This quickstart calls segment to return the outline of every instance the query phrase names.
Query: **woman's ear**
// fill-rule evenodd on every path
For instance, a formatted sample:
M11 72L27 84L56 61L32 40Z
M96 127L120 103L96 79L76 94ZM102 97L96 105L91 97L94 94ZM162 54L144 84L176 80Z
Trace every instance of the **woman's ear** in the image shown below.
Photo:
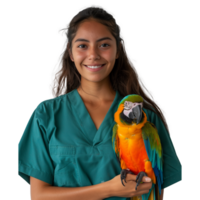
M68 51L69 53L69 55L72 62L74 62L73 56L70 50Z
M71 61L74 62L73 56L70 48L69 49L69 44L68 42L67 47L68 51Z
M117 52L116 57L117 60L119 56L119 52Z

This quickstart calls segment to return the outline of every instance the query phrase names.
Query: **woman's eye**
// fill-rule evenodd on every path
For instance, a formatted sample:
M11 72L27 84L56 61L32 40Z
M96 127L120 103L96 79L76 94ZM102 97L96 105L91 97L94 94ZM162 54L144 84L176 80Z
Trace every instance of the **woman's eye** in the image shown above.
M78 47L82 46L86 46L84 45L79 45Z
M106 45L111 46L105 43L101 45Z
M78 48L81 48L81 46L85 46L87 45L81 44L83 45L79 45ZM105 43L100 46L104 45L108 45L109 46L111 45ZM106 47L108 46L104 46ZM83 47L83 48L84 48L85 47Z

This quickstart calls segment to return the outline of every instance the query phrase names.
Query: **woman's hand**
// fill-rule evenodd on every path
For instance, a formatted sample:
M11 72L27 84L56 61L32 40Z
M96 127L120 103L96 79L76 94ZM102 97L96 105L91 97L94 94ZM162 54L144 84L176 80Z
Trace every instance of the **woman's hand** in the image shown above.
M126 179L126 183L124 180L123 182L125 186L122 185L121 179L121 175L119 174L109 181L110 185L111 196L125 197L129 197L138 196L148 193L152 186L152 182L150 178L150 181L144 180L148 177L147 176L143 177L142 182L144 183L140 183L137 188L137 190L135 190L136 184L136 179L137 175L129 174L127 174Z

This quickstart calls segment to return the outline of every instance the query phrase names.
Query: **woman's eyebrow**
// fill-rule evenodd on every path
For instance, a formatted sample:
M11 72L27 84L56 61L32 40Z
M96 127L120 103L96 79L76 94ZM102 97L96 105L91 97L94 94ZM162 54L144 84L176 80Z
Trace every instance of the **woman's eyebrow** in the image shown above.
M103 37L105 38L101 38L96 41L97 42L104 40L113 40L109 37ZM81 41L90 42L88 40L81 38L77 39L75 42Z

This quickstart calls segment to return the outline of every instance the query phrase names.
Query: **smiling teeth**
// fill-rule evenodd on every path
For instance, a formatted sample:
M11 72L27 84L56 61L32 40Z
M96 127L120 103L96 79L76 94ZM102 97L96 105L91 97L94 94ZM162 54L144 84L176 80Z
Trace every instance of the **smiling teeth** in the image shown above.
M89 68L100 68L102 66L86 66Z

